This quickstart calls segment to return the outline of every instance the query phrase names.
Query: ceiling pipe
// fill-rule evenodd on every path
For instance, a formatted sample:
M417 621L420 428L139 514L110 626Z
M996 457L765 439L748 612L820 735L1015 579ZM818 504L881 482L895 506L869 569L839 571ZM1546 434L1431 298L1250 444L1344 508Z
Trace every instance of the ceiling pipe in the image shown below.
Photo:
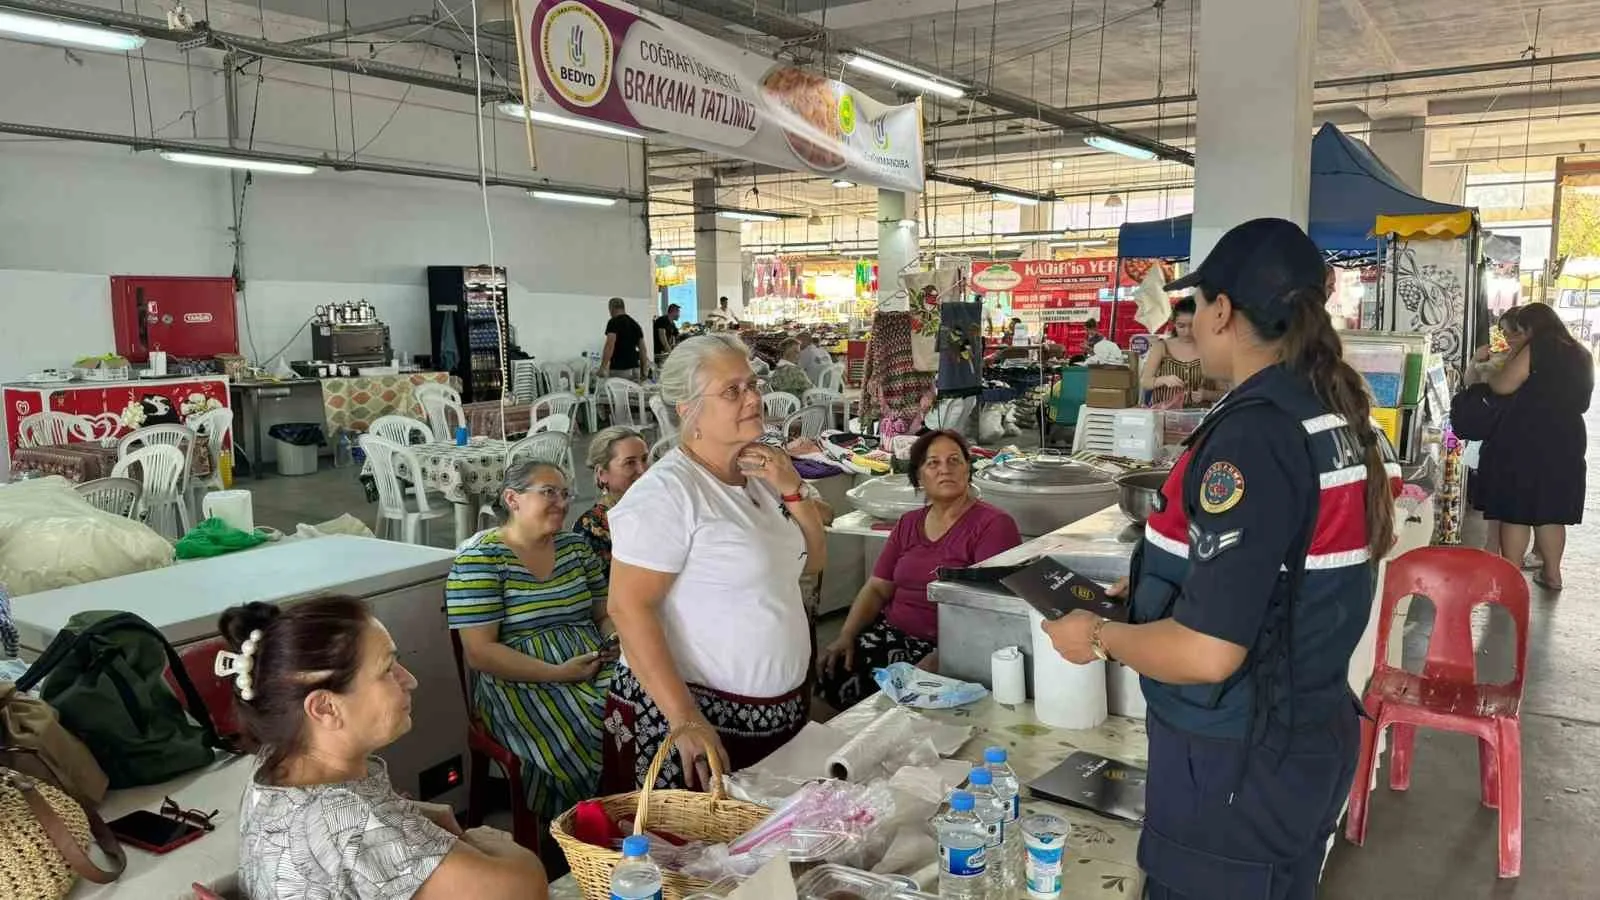
M373 23L363 26L348 28L323 34L290 40L284 43L294 46L311 45L335 41L349 37L374 34L399 28L432 25L439 25L442 21L436 13L432 15L416 14L404 17Z
M316 166L342 172L362 172L478 184L480 180L478 173L386 164L367 161L337 160L324 157L287 154L194 142L173 141L102 132L95 132L0 121L0 133L48 139L120 146L137 151L163 150L235 157L264 161ZM643 202L643 196L637 193L555 181L506 178L491 174L486 178L488 186L532 190L560 191L612 198L629 202Z
M1070 133L1101 135L1154 152L1158 158L1190 166L1194 165L1194 155L1190 151L1101 123L1095 120L1048 106L1034 99L990 86L976 86L969 95L986 105L1047 123ZM827 46L843 46L833 33L808 21L747 0L677 0L677 5L712 15L723 20L761 31L785 41L817 40ZM936 78L956 84L967 84L967 80L919 63L914 68Z
M476 95L477 87L473 80L383 62L344 56L293 44L270 41L261 38L214 30L206 23L198 23L193 30L184 31L169 29L165 20L63 0L0 0L0 8L61 18L130 31L152 39L176 42L181 50L204 47L291 62L465 95ZM487 104L515 98L512 91L484 86L483 99Z

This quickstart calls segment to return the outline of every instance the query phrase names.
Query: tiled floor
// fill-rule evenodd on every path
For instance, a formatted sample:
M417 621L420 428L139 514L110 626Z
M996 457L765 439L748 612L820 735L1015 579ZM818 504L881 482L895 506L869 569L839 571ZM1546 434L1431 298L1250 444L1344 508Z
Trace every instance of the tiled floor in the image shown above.
M1600 853L1595 852L1600 832L1600 585L1600 477L1589 478L1586 509L1591 522L1571 529L1565 567L1566 590L1557 596L1534 587L1523 722L1524 790L1523 875L1515 881L1496 880L1497 814L1478 805L1477 753L1474 739L1423 732L1418 735L1412 788L1403 794L1389 791L1384 771L1372 801L1367 844L1359 849L1337 839L1320 896L1334 900L1469 900L1516 897L1558 900L1600 897ZM316 523L350 512L372 526L373 507L366 501L353 468L326 468L315 475L296 478L271 477L240 485L254 489L256 521L288 531L301 522ZM1497 679L1510 671L1510 632L1490 624L1480 650L1480 673ZM1413 647L1426 638L1429 610L1420 604L1405 637ZM1590 412L1590 462L1600 462L1600 408ZM433 523L429 543L450 547L453 535L449 518ZM823 644L837 632L839 616L823 621L819 637ZM582 459L583 435L574 453Z

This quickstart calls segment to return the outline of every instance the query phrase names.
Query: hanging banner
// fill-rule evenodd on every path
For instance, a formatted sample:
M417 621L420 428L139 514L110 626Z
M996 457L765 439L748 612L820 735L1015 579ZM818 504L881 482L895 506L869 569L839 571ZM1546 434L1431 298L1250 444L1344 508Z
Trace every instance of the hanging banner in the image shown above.
M1002 262L973 262L970 283L978 294L1001 291L1010 292L1012 311L1046 311L1045 321L1082 321L1094 317L1099 301L1112 299L1116 287L1131 287L1137 284L1125 271L1119 276L1118 259L1114 257L1099 257L1061 260L1022 260Z
M924 186L921 103L885 106L843 83L749 52L652 13L600 0L522 0L520 7L528 13L521 34L525 97L534 97L529 88L540 88L548 102L571 114L661 136L675 143L782 167L885 188L920 192Z

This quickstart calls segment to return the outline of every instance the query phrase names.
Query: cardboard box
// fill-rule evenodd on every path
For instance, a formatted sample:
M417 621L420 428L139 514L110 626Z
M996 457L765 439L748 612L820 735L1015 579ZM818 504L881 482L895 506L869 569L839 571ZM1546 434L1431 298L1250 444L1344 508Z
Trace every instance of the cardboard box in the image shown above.
M1097 365L1089 366L1088 388L1118 389L1138 388L1138 373L1131 359L1127 364L1115 366Z
M1123 409L1137 406L1137 390L1132 388L1098 388L1090 387L1085 394L1085 405L1092 408L1107 409Z

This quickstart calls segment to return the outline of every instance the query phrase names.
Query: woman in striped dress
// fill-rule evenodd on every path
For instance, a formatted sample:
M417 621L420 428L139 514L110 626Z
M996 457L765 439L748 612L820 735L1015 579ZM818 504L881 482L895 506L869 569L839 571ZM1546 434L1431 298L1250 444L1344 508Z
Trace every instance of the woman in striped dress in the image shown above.
M1202 373L1198 347L1193 337L1193 322L1196 310L1194 300L1186 297L1172 304L1172 335L1152 341L1141 371L1141 388L1151 392L1150 406L1157 408L1180 408L1208 406L1220 396Z
M501 495L508 516L504 526L485 532L460 551L446 585L448 625L459 633L467 666L472 672L472 707L493 736L522 760L527 804L536 815L547 821L597 792L600 769L602 714L611 675L611 654L603 649L611 628L606 611L607 577L602 563L584 538L563 528L571 496L565 477L557 466L533 461L515 464L507 471Z

